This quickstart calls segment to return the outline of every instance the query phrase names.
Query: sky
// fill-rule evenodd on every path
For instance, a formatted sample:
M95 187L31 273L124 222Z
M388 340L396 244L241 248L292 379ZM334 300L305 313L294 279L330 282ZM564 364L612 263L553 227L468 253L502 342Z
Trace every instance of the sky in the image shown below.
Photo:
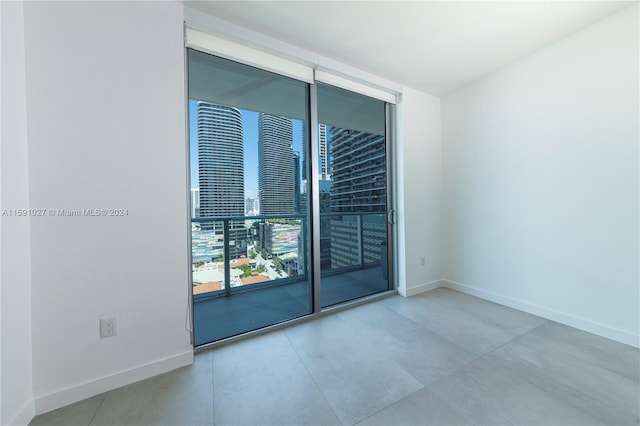
M245 197L257 197L258 191L258 112L245 110L240 109L243 119L244 159L245 191ZM189 99L189 124L191 188L198 188L198 156L197 123L197 113L196 100ZM302 121L293 119L293 151L302 154Z

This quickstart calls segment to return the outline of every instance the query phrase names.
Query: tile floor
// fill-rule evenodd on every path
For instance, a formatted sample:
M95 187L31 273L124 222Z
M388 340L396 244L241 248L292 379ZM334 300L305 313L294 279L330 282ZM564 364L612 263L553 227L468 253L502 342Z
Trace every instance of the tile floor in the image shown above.
M640 423L639 353L638 349L447 289L438 289L410 298L392 297L336 313L325 317L198 354L194 365L106 393L37 417L32 425L376 425L636 425Z

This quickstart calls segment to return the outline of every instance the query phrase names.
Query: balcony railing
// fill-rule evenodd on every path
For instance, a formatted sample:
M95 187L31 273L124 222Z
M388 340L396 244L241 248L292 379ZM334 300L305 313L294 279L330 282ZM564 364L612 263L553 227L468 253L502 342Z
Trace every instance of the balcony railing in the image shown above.
M310 251L308 217L303 214L208 217L192 218L192 268L194 287L194 299L213 297L270 286L290 283L309 279ZM342 273L358 269L383 265L383 274L386 274L386 213L364 213L320 213L320 257L323 276Z

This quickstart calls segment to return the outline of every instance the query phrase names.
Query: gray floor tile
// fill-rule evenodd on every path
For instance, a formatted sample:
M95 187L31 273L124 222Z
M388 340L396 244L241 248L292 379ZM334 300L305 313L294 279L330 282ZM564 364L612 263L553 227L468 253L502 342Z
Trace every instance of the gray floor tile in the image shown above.
M612 372L595 363L583 360L589 357L584 353L569 353L548 345L544 338L528 334L515 340L492 354L507 361L504 365L515 374L545 389L556 398L574 406L605 423L618 425L627 424L637 424L640 408L640 388L638 383L625 377Z
M88 426L105 398L106 392L87 399L53 411L38 416L32 420L29 425L34 426Z
M282 331L281 330L213 350L214 388L215 401L214 408L216 425L326 425L339 424L337 417Z
M333 315L287 329L286 333L294 347L340 420L344 424L353 424L363 419L423 387L419 381L395 362L379 353L374 343L357 334L355 330L337 316Z
M569 354L589 364L595 365L625 377L636 382L640 382L640 351L636 348L567 326L549 321L548 323L532 331L529 335L543 338L546 345L550 346Z
M596 425L602 423L572 406L552 396L544 390L517 376L510 374L498 359L490 357L483 357L464 367L455 373L429 386L428 389L437 395L465 416L472 418L483 424L514 425Z
M377 413L358 423L358 426L378 426L401 425L422 425L426 426L431 425L437 426L460 425L472 425L479 424L472 418L465 417L434 394L427 388L423 388Z
M425 297L430 302L436 302L445 305L458 311L462 312L487 325L503 329L518 334L523 334L535 328L549 320L479 298L445 288L439 288L427 293Z
M442 303L435 300L431 300L428 292L423 294L407 298L396 297L387 299L381 302L394 311L421 325L464 348L477 354L487 353L518 336L517 333L489 324L484 323L477 318L459 311L451 304Z
M520 377L558 399L587 414L605 424L612 425L635 425L639 423L636 415L601 399L588 394L584 391L563 382L561 377L552 376L547 373L546 369L526 362L508 353L509 344L505 347L499 349L486 357L497 357L501 359L501 364L510 374Z
M377 351L388 359L393 359L400 365L425 385L429 384L475 359L478 355L466 350L452 342L378 303L372 303L342 312L338 315L367 340L374 343Z
M196 355L194 365L181 368L165 374L108 392L91 425L213 425L213 401L212 364L210 352Z

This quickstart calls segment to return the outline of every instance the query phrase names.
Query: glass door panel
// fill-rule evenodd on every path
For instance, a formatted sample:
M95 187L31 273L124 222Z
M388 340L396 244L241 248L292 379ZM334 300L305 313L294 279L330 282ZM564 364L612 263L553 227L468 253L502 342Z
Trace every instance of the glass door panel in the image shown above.
M386 120L384 102L334 87L319 84L317 88L318 110L318 159L320 200L321 306L325 307L384 291L389 290L387 242L387 153L385 133Z
M312 288L310 267L309 214L307 187L301 179L307 174L308 114L308 84L197 51L188 49L192 239L192 262L194 325L194 341L198 346L312 313Z

